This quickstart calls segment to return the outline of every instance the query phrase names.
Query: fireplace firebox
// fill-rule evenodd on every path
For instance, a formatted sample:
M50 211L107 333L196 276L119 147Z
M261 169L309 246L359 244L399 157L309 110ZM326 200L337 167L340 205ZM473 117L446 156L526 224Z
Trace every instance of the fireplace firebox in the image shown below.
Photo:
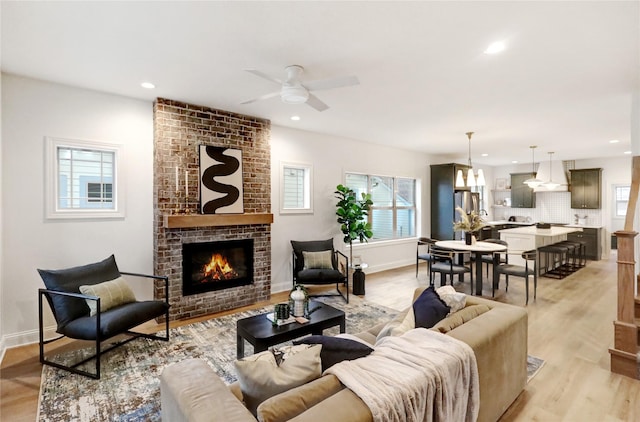
M242 239L240 240L233 240L183 244L183 279L182 288L184 296L252 284L253 280L253 239Z

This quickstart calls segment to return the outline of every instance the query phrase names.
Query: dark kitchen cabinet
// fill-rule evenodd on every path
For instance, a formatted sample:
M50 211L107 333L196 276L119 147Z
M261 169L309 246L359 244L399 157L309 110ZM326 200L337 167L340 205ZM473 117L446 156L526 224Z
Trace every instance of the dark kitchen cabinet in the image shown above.
M536 196L532 188L531 188L523 182L530 178L535 177L535 173L511 173L511 208L536 208L535 200Z
M602 250L601 241L601 228L583 228L583 232L574 232L567 234L567 240L572 241L582 241L586 242L586 258L592 260L600 260Z
M461 169L466 178L468 166L454 163L445 164L431 165L430 195L431 201L430 209L431 215L431 238L442 240L449 240L454 239L453 223L456 219L455 210L455 191L470 191L469 187L459 188L455 188L455 180L457 171Z
M601 209L602 173L602 168L588 169L570 170L571 178L571 209Z

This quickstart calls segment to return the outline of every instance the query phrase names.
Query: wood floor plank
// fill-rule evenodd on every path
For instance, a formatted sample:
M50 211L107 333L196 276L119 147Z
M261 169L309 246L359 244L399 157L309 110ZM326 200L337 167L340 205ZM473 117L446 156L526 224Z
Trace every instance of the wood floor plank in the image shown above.
M533 283L531 282L530 301L527 307L529 318L529 354L545 359L545 365L527 386L525 390L503 416L500 421L640 421L640 381L609 372L609 348L613 343L613 322L616 317L616 257L614 253L610 259L588 263L587 267L562 280L539 278L537 300L533 301ZM37 345L30 345L8 350L0 367L0 420L32 421L36 418L41 369L37 356ZM415 265L366 275L366 299L394 309L402 309L410 304L413 290L418 286L427 286L428 280L426 264L420 264L419 278L415 278ZM511 278L508 293L503 279L494 300L524 307L525 300L523 279ZM253 305L257 307L285 301L288 295L284 292L272 296L271 301ZM207 319L216 316L209 316L190 320L172 322L172 327ZM454 284L455 289L466 293L470 291L468 282ZM485 284L483 291L483 297L491 298L491 288ZM327 287L312 287L314 291Z

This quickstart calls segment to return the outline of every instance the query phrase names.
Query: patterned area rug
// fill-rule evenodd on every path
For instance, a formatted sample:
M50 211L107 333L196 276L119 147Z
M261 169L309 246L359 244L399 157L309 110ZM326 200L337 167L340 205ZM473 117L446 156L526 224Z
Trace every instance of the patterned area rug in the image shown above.
M170 343L139 338L102 356L102 376L98 381L47 366L43 367L38 410L38 421L56 422L85 421L161 421L159 376L165 366L192 357L202 358L228 383L235 381L234 361L236 354L236 341L235 328L236 320L261 313L271 312L273 307L251 310L172 329ZM338 298L318 298L330 305L344 310L347 316L347 333L359 333L378 323L388 321L398 312L352 296L348 305ZM541 359L528 356L528 381L534 376L544 363ZM68 356L60 356L61 360L77 361L78 356L91 352L91 349L72 353ZM245 342L245 355L253 352L252 346ZM338 328L334 327L324 333L334 335L338 333ZM86 366L87 370L93 371L92 366Z
M236 320L261 313L272 312L274 307L242 312L206 321L172 329L170 343L139 338L103 356L101 363L101 380L94 380L48 366L43 367L38 410L38 421L160 421L160 393L159 376L165 366L192 357L204 359L228 383L235 381L234 362L236 358ZM317 298L346 312L346 333L356 333L367 329L378 323L391 320L397 311L367 302L357 297L352 296L348 305L338 298ZM75 361L84 351L77 351L71 356L62 356L58 359ZM325 330L325 334L335 335L339 332L338 327ZM245 342L245 356L253 352L252 346ZM92 366L86 366L87 370L93 371Z

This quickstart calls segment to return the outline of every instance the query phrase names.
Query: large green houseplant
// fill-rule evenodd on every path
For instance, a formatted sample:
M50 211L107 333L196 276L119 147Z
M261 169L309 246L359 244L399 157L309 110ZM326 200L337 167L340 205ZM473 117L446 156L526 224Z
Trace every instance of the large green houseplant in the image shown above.
M358 199L355 192L350 188L343 185L339 184L336 189L335 193L338 200L336 214L338 217L337 221L340 225L341 231L344 235L343 241L350 245L350 262L353 263L352 242L357 239L361 242L365 242L373 236L371 225L367 220L368 212L373 204L370 194L362 193L362 198Z

